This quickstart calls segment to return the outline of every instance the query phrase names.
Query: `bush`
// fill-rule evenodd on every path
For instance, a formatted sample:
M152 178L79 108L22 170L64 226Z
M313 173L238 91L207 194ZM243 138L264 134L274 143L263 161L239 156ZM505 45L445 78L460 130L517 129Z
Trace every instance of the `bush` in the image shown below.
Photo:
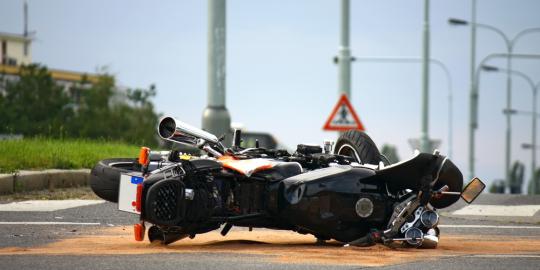
M151 100L156 94L156 90L153 85L146 89L128 89L123 91L116 88L114 77L107 74L99 75L97 81L91 83L85 79L66 90L55 82L45 66L34 65L20 67L18 80L8 80L0 77L0 134L21 134L26 137L77 138L122 141L128 143L153 146L157 144L155 129L159 117Z

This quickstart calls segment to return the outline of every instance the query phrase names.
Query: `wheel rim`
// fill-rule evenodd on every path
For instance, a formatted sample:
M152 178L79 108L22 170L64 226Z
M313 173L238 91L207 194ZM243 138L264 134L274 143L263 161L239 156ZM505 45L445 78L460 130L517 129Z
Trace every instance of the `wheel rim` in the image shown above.
M339 148L337 153L338 155L342 155L352 157L359 163L362 164L362 162L360 158L358 153L354 147L349 144L344 144Z
M123 161L120 161L116 162L112 162L107 165L114 168L129 170L132 171L138 170L134 167L137 165L133 162Z

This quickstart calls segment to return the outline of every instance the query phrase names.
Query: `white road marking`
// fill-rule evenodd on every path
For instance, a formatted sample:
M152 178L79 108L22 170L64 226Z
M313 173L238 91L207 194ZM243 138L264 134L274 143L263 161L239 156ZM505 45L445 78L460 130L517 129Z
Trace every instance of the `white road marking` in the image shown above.
M14 202L5 204L0 204L0 211L35 212L47 212L60 210L83 206L93 205L98 204L106 202L102 200L31 200L29 201Z
M536 212L540 210L540 205L469 205L453 212L452 215L459 215L482 216L516 216L527 217L534 216Z
M493 258L540 258L540 255L528 254L489 254L484 255L472 255L467 257Z
M540 229L540 226L520 226L500 225L438 225L438 227L443 228L477 228L481 229L485 228L502 229Z
M0 222L0 225L87 225L94 226L101 225L101 223L94 223L74 222Z

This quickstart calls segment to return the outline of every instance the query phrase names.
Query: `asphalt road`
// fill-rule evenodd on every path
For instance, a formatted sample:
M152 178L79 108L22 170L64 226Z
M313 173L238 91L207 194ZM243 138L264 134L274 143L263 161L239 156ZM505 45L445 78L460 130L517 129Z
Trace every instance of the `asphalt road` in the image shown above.
M117 211L115 204L109 203L91 205L47 212L26 211L22 212L0 211L0 269L174 269L353 269L374 268L360 265L344 265L340 263L303 263L278 262L268 259L274 254L249 254L233 252L221 252L217 253L201 250L194 252L186 252L118 255L114 254L74 254L56 255L46 254L16 255L2 249L22 249L39 247L64 240L83 236L89 238L102 235L104 231L114 228L124 228L131 229L130 225L137 222L137 218L130 214ZM442 235L477 235L488 238L497 237L507 239L530 239L530 241L540 241L540 211L528 217L455 215L451 213L466 206L460 204L449 209L443 215L441 222ZM464 254L421 258L376 268L387 269L540 269L540 249L532 252L505 254ZM496 196L484 195L475 203L479 205L499 205L503 206L540 205L540 196ZM390 250L383 253L391 257L394 251ZM253 247L248 242L246 249Z

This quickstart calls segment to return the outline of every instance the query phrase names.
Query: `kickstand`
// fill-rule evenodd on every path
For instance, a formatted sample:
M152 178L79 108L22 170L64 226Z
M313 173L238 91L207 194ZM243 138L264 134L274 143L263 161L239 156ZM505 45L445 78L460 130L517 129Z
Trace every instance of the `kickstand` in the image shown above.
M221 235L224 236L226 236L232 227L233 225L230 223L226 223L226 224L221 231Z

